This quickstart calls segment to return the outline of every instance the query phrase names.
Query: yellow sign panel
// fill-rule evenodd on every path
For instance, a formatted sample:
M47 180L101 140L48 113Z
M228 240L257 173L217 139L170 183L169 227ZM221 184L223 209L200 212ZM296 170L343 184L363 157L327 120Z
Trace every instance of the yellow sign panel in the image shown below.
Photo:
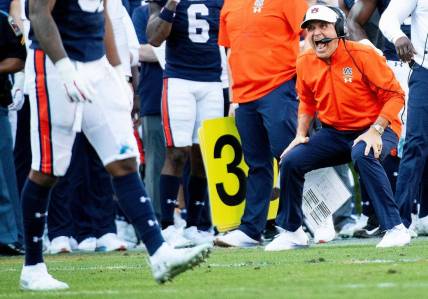
M234 118L230 117L226 117L204 121L198 133L203 158L208 182L208 188L213 225L221 232L227 231L239 226L241 218L243 214L245 205L246 179L248 171L248 167L244 161L243 156L240 138L236 127ZM279 199L277 198L270 202L268 215L268 219L275 219L278 209ZM277 165L274 160L274 181L277 181Z

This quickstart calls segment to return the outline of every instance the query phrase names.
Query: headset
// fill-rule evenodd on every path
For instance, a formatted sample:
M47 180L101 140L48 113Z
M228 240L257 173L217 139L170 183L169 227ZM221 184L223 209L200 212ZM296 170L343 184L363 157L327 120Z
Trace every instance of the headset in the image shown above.
M340 8L332 6L326 6L337 14L337 19L335 23L335 30L337 34L338 38L346 38L348 34L348 28L346 20L346 17L344 13Z

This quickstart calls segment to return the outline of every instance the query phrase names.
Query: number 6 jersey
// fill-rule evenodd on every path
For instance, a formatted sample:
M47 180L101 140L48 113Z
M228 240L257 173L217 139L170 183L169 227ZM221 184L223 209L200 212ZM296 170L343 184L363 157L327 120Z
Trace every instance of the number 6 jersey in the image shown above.
M223 0L181 0L177 7L175 16L170 34L166 41L166 57L165 76L169 78L178 78L195 81L210 82L220 82L221 70L222 72L221 63L220 50L218 44L218 35L220 11L223 5ZM146 2L154 2L162 6L166 5L167 0L149 0Z

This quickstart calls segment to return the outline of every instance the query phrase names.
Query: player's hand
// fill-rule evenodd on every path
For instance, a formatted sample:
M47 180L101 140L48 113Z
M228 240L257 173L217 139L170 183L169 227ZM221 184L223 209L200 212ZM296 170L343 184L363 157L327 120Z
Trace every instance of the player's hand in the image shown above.
M14 74L14 83L11 93L12 91L12 99L13 101L8 107L9 110L18 111L22 108L23 105L25 100L24 95L24 85L25 77L24 72L18 72Z
M370 127L366 132L357 137L354 141L353 146L355 146L358 142L362 141L366 143L365 151L364 152L364 153L366 157L369 153L372 148L373 150L375 159L379 159L380 156L382 151L382 139L380 134L374 129Z
M134 93L131 86L128 82L124 71L122 65L118 65L114 66L114 71L115 69L119 81L120 87L125 96L128 101L130 110L131 110L134 105L133 96L134 98Z
M55 63L55 66L59 73L62 80L68 97L71 102L91 102L94 98L95 92L93 88L90 83L82 79L81 74L78 72L69 59L70 58L65 57Z
M310 137L304 136L297 135L293 140L283 152L280 157L280 161L279 164L281 165L286 154L290 152L294 147L300 144L308 143L309 142L309 138Z
M370 46L371 47L375 50L378 55L383 56L383 52L373 44L370 40L366 39L363 39L359 41L359 43Z
M400 59L401 60L405 62L410 62L417 53L413 45L409 39L405 36L401 36L403 37L398 38L395 43L395 47L397 51L397 53Z

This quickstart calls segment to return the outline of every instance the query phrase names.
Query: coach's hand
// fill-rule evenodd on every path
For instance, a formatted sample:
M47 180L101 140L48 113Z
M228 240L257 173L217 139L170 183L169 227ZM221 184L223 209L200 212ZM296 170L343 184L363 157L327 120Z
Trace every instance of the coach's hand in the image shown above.
M358 142L363 141L366 143L365 151L364 152L365 156L369 155L370 149L373 149L374 155L374 156L377 160L380 156L382 151L382 140L381 136L376 130L371 127L366 131L366 132L357 137L354 141L353 146L355 146Z
M291 151L294 147L300 144L307 143L309 142L309 137L305 136L297 135L293 140L283 152L280 157L280 161L279 164L282 164L283 160L283 159L287 153Z
M83 102L85 101L92 102L95 92L89 82L82 80L82 79L76 69L71 62L69 58L65 57L56 62L55 66L59 73L64 85L66 93L69 98L71 102Z
M400 59L401 60L405 62L410 62L413 58L416 53L417 53L413 45L409 39L405 36L398 38L395 43L395 48L396 46L397 53Z

